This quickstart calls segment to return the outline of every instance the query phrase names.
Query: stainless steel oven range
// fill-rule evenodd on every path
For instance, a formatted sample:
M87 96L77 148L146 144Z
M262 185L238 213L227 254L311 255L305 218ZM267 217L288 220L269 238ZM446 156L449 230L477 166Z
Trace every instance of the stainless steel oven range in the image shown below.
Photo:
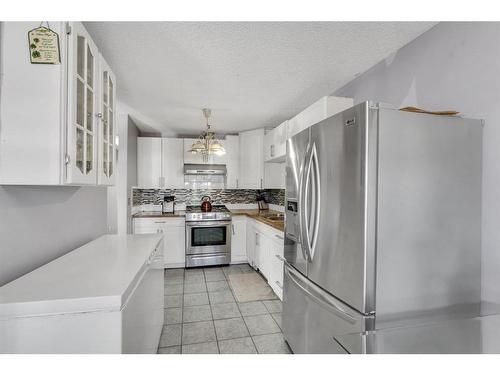
M211 212L202 212L200 206L186 206L186 267L192 267L229 264L231 260L231 214L225 206L221 205L213 205Z

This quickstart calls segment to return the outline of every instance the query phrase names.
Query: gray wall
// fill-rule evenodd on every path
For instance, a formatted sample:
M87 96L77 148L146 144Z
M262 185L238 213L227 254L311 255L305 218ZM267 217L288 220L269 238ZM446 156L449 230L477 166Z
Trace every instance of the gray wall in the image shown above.
M131 218L132 194L132 187L137 186L137 138L139 135L139 131L136 125L130 117L128 117L127 138L127 218ZM127 219L127 233L132 233L131 219Z
M105 233L107 218L106 188L100 187L71 187L67 186L53 187L17 186L0 186L0 286L64 254Z
M500 217L500 130L500 23L441 23L436 26L400 50L394 55L378 64L336 92L336 95L353 97L356 103L366 100L374 100L393 104L399 107L411 105L429 109L457 109L464 117L485 119L484 138L483 166L482 295L485 300L500 302L500 232L499 228Z
M116 193L116 197L112 198L116 200L116 206L115 213L117 217L117 233L120 234L132 233L131 216L132 194L132 187L137 185L137 138L139 134L139 130L133 120L129 117L128 108L124 106L118 101L116 121L119 137L119 159L115 187L113 188Z

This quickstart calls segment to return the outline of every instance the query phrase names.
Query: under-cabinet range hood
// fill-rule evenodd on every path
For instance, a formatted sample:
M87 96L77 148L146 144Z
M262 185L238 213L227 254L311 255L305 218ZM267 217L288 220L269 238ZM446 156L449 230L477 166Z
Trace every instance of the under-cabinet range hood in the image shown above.
M184 175L212 175L225 176L227 172L226 165L220 164L184 164Z

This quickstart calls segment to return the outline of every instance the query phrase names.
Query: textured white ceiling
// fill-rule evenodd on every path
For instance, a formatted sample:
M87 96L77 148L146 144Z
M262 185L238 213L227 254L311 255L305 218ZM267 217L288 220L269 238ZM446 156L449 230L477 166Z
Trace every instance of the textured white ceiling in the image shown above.
M118 89L117 96L119 100L155 121L156 130L163 132L173 131L182 134L195 134L203 129L204 123L201 108L208 107L213 110L212 122L215 132L228 133L265 126L272 127L293 116L322 96L328 95L427 30L436 23L426 22L192 22L86 22L86 26L117 76Z

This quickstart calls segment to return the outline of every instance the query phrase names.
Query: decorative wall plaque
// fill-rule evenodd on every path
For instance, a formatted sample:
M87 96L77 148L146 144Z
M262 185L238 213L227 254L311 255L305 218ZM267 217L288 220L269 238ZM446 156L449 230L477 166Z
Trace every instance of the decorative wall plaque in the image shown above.
M30 58L31 64L60 64L60 56L59 35L48 27L41 26L28 32Z

